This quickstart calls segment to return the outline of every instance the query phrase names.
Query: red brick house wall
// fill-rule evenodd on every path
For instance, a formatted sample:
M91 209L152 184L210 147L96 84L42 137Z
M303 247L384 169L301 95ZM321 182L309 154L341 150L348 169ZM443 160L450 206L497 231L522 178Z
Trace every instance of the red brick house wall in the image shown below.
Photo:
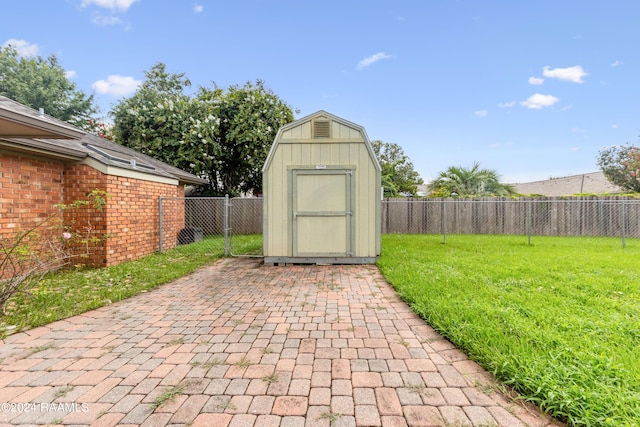
M31 228L48 217L57 212L53 205L63 203L63 181L64 165L58 162L0 153L0 237L8 237L14 235L17 230Z
M159 197L184 197L184 187L123 177L109 176L106 190L111 196L108 203L107 212L108 233L111 237L106 242L106 265L118 264L124 261L135 259L159 251ZM166 233L164 239L169 244L175 246L176 233ZM184 209L179 222L184 225Z
M106 205L99 211L89 207L74 211L65 217L66 222L76 224L78 229L86 230L89 225L93 236L108 235L106 239L92 246L88 257L79 258L81 263L97 266L110 266L129 260L134 260L159 250L159 197L184 197L184 186L105 174L87 165L81 164L66 164L50 160L42 160L24 156L0 153L0 237L10 237L19 229L25 229L57 212L54 205L62 203L68 204L76 200L86 200L91 190L102 190L110 195ZM178 232L174 229L163 236L167 248L175 246ZM184 223L184 207L171 213L180 229Z

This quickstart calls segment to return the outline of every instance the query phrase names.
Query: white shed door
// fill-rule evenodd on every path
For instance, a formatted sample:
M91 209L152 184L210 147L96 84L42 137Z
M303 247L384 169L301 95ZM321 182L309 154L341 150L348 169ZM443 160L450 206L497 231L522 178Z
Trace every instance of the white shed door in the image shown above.
M293 190L292 194L293 222L293 257L342 257L351 256L351 223L353 216L351 210L351 184L352 177L351 170L345 169L323 170L312 170L293 170Z

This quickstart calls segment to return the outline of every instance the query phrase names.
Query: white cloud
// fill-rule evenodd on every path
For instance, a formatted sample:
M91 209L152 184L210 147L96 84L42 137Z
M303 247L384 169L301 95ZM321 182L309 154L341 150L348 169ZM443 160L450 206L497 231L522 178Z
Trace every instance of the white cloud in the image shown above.
M93 5L114 11L127 11L131 6L134 3L139 0L82 0L80 6L83 7L87 7Z
M194 10L195 13L199 13L203 12L204 8L202 5L195 5L193 10Z
M66 70L65 72L65 76L67 79L71 79L75 77L76 75L76 71L74 70Z
M583 83L582 79L588 75L581 66L576 66L565 68L556 68L552 69L548 66L543 67L543 75L546 77L559 79L576 83Z
M616 124L612 124L611 127L613 129L618 129L618 125Z
M96 25L101 26L114 26L125 25L124 21L120 18L114 15L108 16L103 15L98 13L93 14L91 21Z
M618 60L614 61L611 65L611 67L618 67L623 65L625 64L621 61Z
M560 99L551 95L544 95L536 93L528 98L527 100L521 102L520 104L530 109L540 109L551 106L558 102Z
M101 94L108 94L114 96L125 96L134 92L142 82L131 77L116 75L109 75L106 80L98 80L92 84L92 88L97 92Z
M488 115L488 111L486 110L479 110L474 112L474 115L479 118L483 118L487 116Z
M501 108L510 108L515 106L515 101L509 101L511 102L500 103L497 105Z
M14 48L17 52L19 56L26 57L34 57L38 55L39 49L38 45L30 43L25 40L19 39L21 40L15 39L9 39L4 43L3 47L7 47L10 46Z
M542 78L532 76L528 79L528 83L532 85L541 85L544 83L544 79Z
M383 52L380 52L375 54L360 61L357 66L357 69L360 70L369 66L376 62L380 61L381 60L391 58L391 56Z

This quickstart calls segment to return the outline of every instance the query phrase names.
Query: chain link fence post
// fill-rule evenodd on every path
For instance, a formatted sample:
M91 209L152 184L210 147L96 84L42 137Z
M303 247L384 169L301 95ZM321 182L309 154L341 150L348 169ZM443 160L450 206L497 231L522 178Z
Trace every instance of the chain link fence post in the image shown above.
M162 253L163 251L163 198L161 194L159 197L159 252Z
M528 238L528 243L529 247L531 245L532 225L532 201L528 201L530 202L527 202L526 221L527 234Z
M230 223L229 218L230 212L230 208L229 195L227 194L224 199L224 212L223 219L224 225L223 223L224 235L224 256L227 257L232 249L229 248L229 244L230 238L229 240L230 229L229 227Z
M626 203L627 202L623 201L621 207L621 221L622 243L622 247L625 248L626 246Z
M443 244L446 244L446 201L443 200L441 203L442 203L441 207L441 228L443 236Z

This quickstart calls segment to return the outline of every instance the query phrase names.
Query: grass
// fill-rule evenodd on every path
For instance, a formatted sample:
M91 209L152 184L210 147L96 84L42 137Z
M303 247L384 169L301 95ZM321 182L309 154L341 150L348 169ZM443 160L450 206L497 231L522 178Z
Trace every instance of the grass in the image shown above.
M151 406L154 410L158 408L164 404L171 401L183 393L187 386L184 382L179 384L171 387L166 388L162 393L155 398Z
M234 363L234 366L241 368L246 368L252 365L251 361L245 356L243 356L242 359L241 359Z
M339 419L343 416L341 413L336 413L332 411L327 411L329 412L324 412L319 415L318 420L322 420L325 419L329 421L330 425L331 426L335 426L335 425Z
M273 373L267 376L262 377L262 380L268 384L276 383L279 381L279 377L277 373Z
M46 275L28 294L15 295L8 303L6 316L0 315L0 339L6 337L7 331L16 332L40 326L122 300L157 287L190 273L202 266L213 262L223 255L222 249L212 250L212 239L206 239L199 242L179 247L173 250L151 255L135 261L126 262L116 266L96 269L78 268ZM261 247L262 243L261 236L234 236L234 248L238 251L251 251Z
M378 264L386 278L419 315L462 350L526 399L569 425L630 426L640 423L640 272L640 241L629 240L624 250L618 242L609 239L559 238L537 237L531 247L519 236L450 236L443 245L441 236L421 235L383 235L383 252Z

